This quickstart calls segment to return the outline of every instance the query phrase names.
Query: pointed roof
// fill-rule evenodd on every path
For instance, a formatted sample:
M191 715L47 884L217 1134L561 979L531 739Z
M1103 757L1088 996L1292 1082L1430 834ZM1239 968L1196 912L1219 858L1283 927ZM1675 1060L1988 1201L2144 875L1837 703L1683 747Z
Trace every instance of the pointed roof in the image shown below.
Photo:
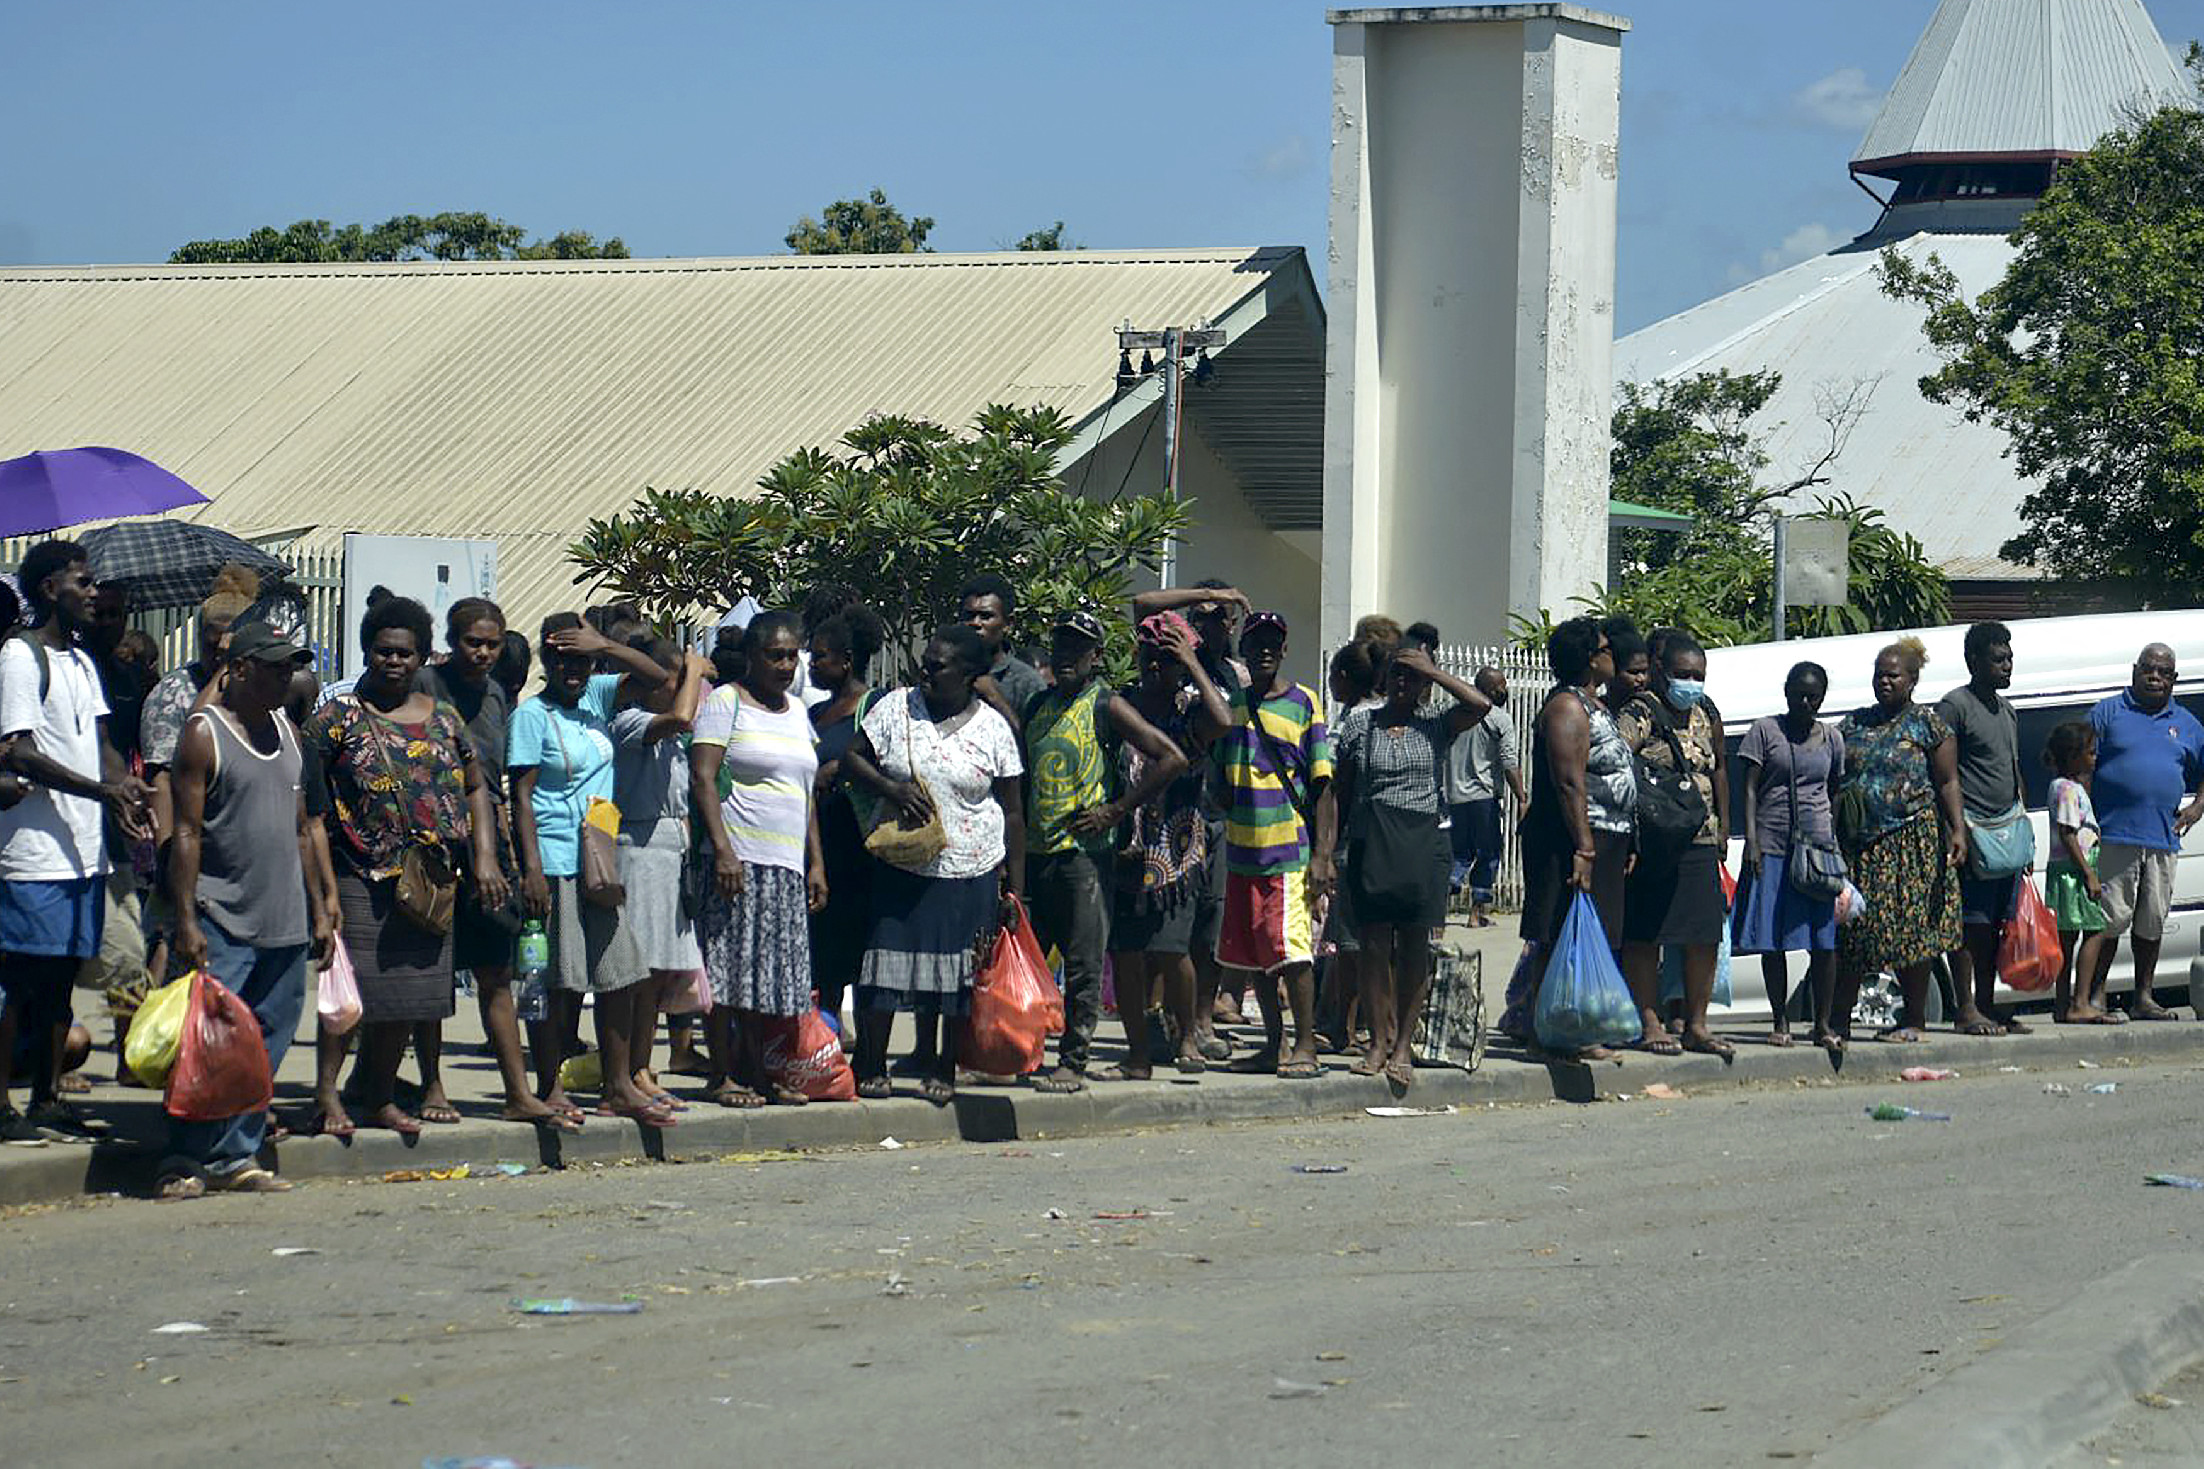
M1851 171L1892 177L1909 165L1976 159L2049 159L2079 156L2120 122L2129 106L2195 96L2191 83L2162 40L2141 0L1943 0L1863 140Z

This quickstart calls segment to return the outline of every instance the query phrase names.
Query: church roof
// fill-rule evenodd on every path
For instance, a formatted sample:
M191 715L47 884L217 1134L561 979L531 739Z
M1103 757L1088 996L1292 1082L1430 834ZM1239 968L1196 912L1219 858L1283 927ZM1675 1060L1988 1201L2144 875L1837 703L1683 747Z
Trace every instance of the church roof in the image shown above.
M1977 158L2035 159L2077 156L2125 119L2129 108L2194 96L2193 86L2164 43L2141 0L1943 0L1854 156L1853 172L1888 175L1909 165Z

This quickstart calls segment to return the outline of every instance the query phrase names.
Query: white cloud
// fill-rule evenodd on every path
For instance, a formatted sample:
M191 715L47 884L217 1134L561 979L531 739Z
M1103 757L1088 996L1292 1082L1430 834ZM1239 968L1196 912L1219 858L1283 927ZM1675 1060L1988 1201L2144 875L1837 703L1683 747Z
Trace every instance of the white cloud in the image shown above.
M1820 222L1812 222L1794 229L1775 247L1761 252L1756 270L1741 262L1731 264L1726 273L1730 285L1742 285L1788 267L1824 254L1845 241L1846 236Z
M1286 180L1298 178L1309 172L1313 162L1306 137L1297 133L1280 140L1254 154L1247 160L1246 171L1253 177L1271 180Z
M1858 131L1866 128L1874 119L1881 106L1884 93L1871 87L1863 70L1845 66L1813 82L1792 97L1791 104L1795 116L1815 125L1847 131Z

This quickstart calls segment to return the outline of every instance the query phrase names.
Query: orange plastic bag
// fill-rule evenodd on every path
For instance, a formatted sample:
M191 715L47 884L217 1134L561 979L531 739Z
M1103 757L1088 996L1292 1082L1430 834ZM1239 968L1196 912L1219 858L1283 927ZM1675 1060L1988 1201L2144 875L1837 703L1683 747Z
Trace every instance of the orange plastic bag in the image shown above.
M2035 992L2052 988L2062 967L2062 952L2056 919L2040 895L2032 878L2023 873L2018 880L2019 890L2016 914L2006 927L1998 955L1997 972L2004 983L2014 991Z
M970 1016L962 1027L958 1063L972 1070L995 1076L1025 1075L1039 1069L1044 1060L1046 1036L1062 1031L1064 1020L1063 1002L1023 906L1018 904L1016 923L1004 926L975 980Z
M1718 864L1718 873L1725 909L1734 910L1737 891L1737 883L1730 873L1725 862Z
M168 1078L164 1101L169 1116L189 1122L217 1122L267 1108L273 1097L272 1068L259 1024L248 1005L204 970L194 973L176 1063Z
M798 1093L813 1101L851 1101L857 1097L855 1077L837 1035L821 1014L815 1003L812 1012L774 1022L761 1047L763 1066L769 1081L779 1088Z

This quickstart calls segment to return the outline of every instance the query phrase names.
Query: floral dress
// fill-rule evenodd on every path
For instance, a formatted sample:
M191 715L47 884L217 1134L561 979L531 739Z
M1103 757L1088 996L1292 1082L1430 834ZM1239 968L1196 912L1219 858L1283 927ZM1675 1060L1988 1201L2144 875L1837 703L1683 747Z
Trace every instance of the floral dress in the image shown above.
M438 702L426 721L406 725L375 712L354 697L332 700L309 721L307 737L317 745L328 775L337 850L356 872L373 882L397 874L406 847L431 836L462 861L472 832L466 796L466 768L474 758L462 721L449 703Z
M1961 941L1958 874L1946 864L1930 753L1952 737L1951 727L1933 707L1914 704L1893 717L1869 708L1846 716L1839 727L1846 760L1838 800L1840 838L1853 881L1867 902L1864 914L1839 929L1839 963L1862 975L1898 970L1957 948Z

